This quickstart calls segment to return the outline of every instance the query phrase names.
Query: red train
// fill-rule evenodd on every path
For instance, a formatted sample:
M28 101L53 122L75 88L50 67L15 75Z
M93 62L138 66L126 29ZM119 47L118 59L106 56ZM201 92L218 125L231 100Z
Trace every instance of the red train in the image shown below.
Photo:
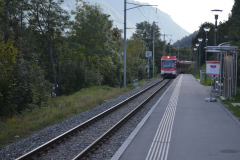
M187 63L184 61L178 61L176 57L177 56L163 56L161 59L161 76L164 78L174 78L180 73L182 73L186 71L187 67Z

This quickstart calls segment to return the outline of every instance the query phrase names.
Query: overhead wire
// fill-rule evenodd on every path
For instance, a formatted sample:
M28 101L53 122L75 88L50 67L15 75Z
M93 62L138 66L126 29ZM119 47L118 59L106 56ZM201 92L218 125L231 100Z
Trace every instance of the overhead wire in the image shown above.
M116 22L122 24L123 24L125 23L115 20L111 20ZM128 30L132 33L134 33L130 30ZM127 28L130 29L135 29L133 28Z
M160 23L160 27L161 27L164 33L166 33L163 28L159 17L157 13L156 12L157 19L158 17L158 22ZM154 14L155 12L152 7L150 8L153 10Z
M149 18L146 17L147 14L146 13L144 9L145 8L142 8L143 12L139 9L141 8L138 8L139 10L142 14L147 20L149 22L150 21ZM158 21L160 24L160 26L164 33L166 33L163 28L159 17L157 13L156 12L157 19L158 17ZM152 7L150 7L153 11L154 14L155 12ZM132 2L132 3L137 4L135 3L133 1L133 0L131 0ZM144 11L145 15L143 13ZM148 16L149 16L149 15L148 14Z
M141 13L146 19L148 22L150 21L143 13L139 8L138 9ZM132 3L137 4L135 3L133 1L133 0L131 0L132 2ZM145 12L145 14L146 14L146 13Z
M141 12L140 8L138 8L138 9L147 21L150 22L150 19L148 18L149 16L144 9L145 8L141 8L142 10ZM164 33L167 34L166 33L163 28L162 25L162 24L160 20L159 15L156 13L155 12L153 8L153 7L150 8L154 11L152 12L155 13L158 20L157 20L160 25L160 26L163 31L163 33ZM132 3L136 5L138 5L132 0L131 1ZM173 39L168 37L168 35L166 35L168 38L169 40L170 39L171 42L172 40ZM134 32L130 31L131 32L133 33Z

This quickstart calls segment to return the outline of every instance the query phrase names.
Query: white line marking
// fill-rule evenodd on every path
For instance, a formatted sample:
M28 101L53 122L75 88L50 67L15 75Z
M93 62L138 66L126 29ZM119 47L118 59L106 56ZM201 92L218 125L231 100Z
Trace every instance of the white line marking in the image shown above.
M181 75L172 94L164 114L162 119L157 130L147 156L146 159L147 160L167 160L168 153L169 149L171 136L172 132L173 124L175 116L177 103L182 80L182 75Z

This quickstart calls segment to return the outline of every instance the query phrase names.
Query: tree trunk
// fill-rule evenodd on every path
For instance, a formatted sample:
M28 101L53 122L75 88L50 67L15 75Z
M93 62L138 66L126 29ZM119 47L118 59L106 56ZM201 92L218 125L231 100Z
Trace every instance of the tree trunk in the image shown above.
M53 78L55 86L56 89L57 86L57 77L55 68L54 64L53 55L53 49L52 42L50 42L50 60L53 72Z

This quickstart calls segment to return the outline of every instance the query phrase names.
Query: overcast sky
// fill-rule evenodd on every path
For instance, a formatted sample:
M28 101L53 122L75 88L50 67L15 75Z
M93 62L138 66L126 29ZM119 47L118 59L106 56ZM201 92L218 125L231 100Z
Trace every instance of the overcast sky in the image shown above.
M232 7L234 3L234 0L181 0L137 0L135 1L146 2L152 5L158 5L157 7L162 11L170 15L173 20L188 32L192 33L197 30L198 30L200 25L205 22L210 22L214 24L215 24L214 14L210 10L217 9L223 10L218 19L218 25L220 20L221 22L228 20L228 16L231 11ZM145 8L143 9L147 11L147 7L143 7ZM129 3L132 0L128 0ZM156 17L156 21L160 21L157 19Z

